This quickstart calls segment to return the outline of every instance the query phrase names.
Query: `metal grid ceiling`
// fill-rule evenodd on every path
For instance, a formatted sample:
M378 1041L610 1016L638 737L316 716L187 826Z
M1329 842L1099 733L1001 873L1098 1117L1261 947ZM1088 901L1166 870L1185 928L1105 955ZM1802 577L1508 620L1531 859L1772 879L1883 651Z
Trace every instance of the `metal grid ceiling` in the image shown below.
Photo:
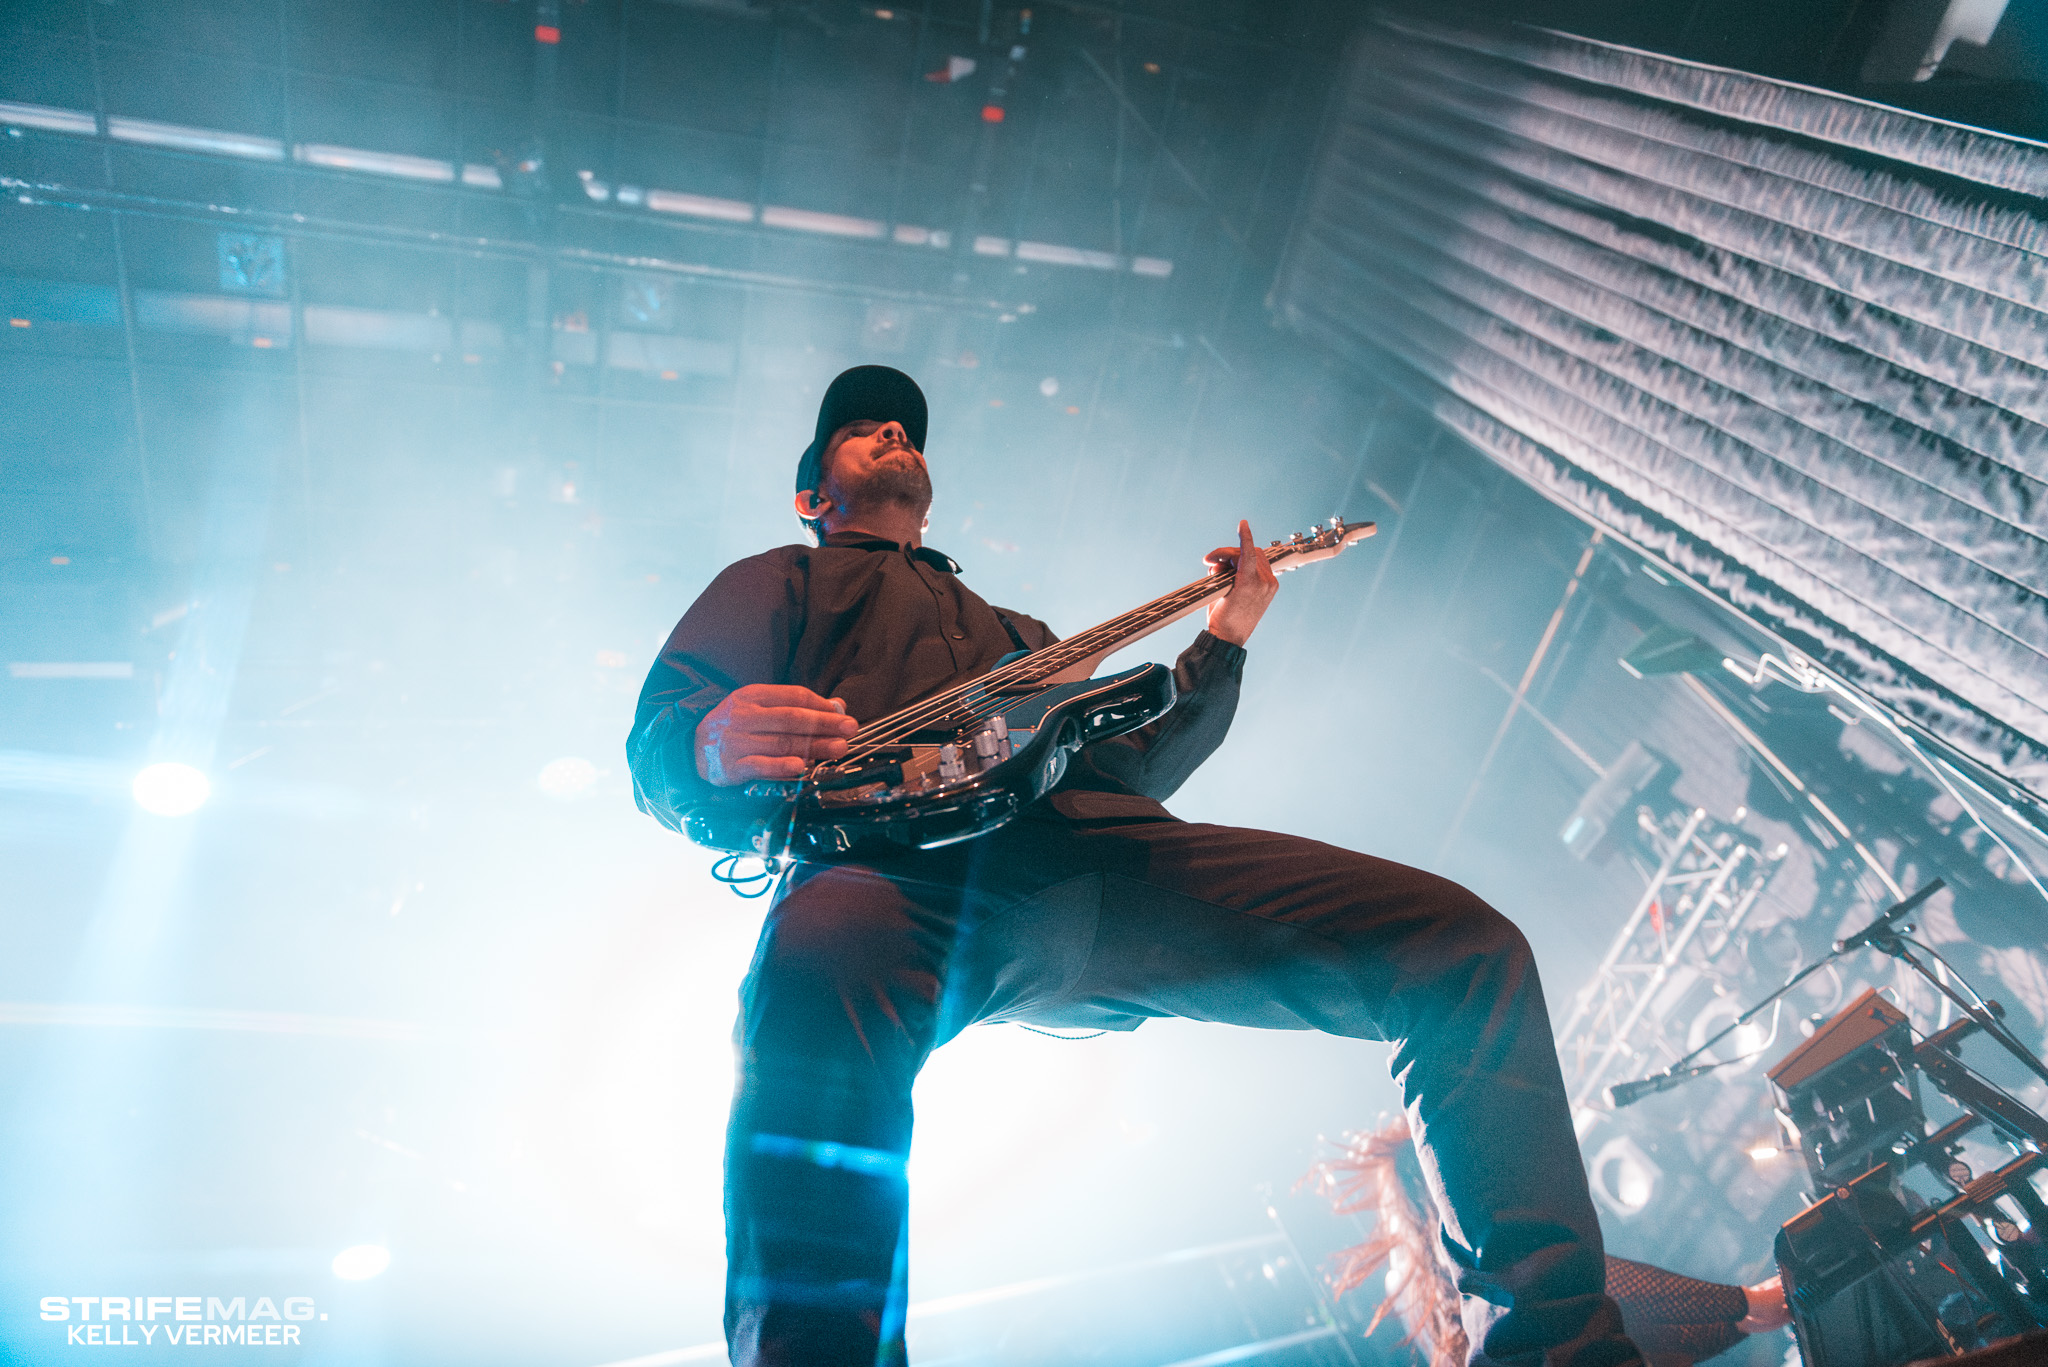
M1477 34L1380 19L1357 41L1331 111L1322 156L1274 300L1291 325L1414 393L1451 427L1550 497L1652 550L1825 665L1972 758L2041 795L2048 783L2048 201L2048 148L1796 86L1541 31Z

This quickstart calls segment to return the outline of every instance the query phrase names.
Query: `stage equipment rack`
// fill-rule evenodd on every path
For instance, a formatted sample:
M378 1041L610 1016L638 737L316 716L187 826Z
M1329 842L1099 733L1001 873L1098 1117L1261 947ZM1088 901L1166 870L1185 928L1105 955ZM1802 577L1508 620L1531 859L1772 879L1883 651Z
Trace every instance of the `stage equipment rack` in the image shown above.
M1978 1030L2002 1037L2002 1010L1990 1002L1916 1044L1906 1015L1872 989L1865 992L1771 1070L1781 1124L1804 1155L1818 1200L1782 1227L1775 1246L1805 1367L1882 1367L1932 1355L1958 1354L2005 1336L2048 1326L2048 1207L2032 1181L2048 1162L2048 1121L1963 1065L1955 1049ZM1981 1129L2006 1145L2014 1156L1980 1177L1965 1162L1958 1146ZM1960 1114L1930 1131L1923 1102L1922 1081L1960 1109ZM1948 1195L1933 1200L1902 1183L1910 1168L1923 1168Z

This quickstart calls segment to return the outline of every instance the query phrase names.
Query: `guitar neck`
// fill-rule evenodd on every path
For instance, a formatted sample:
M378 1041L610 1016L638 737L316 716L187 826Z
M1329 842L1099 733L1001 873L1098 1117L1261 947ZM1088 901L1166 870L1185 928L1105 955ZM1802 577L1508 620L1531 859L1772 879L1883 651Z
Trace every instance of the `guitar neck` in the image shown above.
M987 696L1009 687L1061 683L1089 677L1104 657L1189 615L1228 593L1236 579L1236 567L1225 565L1220 570L1068 638L1042 648L972 681L946 690L862 727L853 739L855 747L883 745L929 723L942 721L971 693ZM1279 573L1334 555L1348 545L1373 533L1373 523L1348 524L1334 518L1328 532L1317 526L1312 536L1297 536L1258 551Z
M1225 594L1235 582L1235 569L1228 567L1088 629L1033 652L974 681L980 690L999 690L1007 686L1049 685L1089 677L1104 657L1183 618ZM913 704L860 728L852 740L856 747L900 736L905 729L936 718L947 710L948 693Z
M1225 595L1235 583L1235 569L1227 566L1219 572L1189 584L1120 615L1035 652L997 672L1017 671L1013 678L1019 682L1062 682L1089 676L1103 658L1174 623Z

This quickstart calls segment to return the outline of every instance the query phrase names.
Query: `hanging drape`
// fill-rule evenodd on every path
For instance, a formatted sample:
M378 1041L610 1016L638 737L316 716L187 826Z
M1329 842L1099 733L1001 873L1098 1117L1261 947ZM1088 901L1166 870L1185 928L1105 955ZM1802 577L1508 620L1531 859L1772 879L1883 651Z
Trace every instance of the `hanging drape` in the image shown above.
M1273 302L1290 325L1414 396L1473 445L1558 502L1646 548L1955 749L2038 794L2048 794L2048 196L2048 147L1819 91L1542 31L1468 32L1381 17L1367 25L1346 63Z

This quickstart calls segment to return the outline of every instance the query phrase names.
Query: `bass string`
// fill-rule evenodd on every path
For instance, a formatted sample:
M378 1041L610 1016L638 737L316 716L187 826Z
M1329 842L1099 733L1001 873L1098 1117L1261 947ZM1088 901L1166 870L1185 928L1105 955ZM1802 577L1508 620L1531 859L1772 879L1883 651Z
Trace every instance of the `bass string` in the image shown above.
M966 721L982 720L999 710L1003 700L990 701L986 694L964 714L957 711L957 704L975 692L1017 681L1035 682L1113 645L1116 639L1162 616L1169 616L1234 579L1234 570L1226 570L1193 583L1081 633L889 716L856 734L842 762L862 758L940 720L960 715Z
M976 692L1019 680L1035 682L1104 649L1104 636L1111 640L1145 624L1147 618L1181 608L1191 596L1200 596L1217 585L1217 575L1173 591L1140 608L1112 619L997 670L991 670L928 700L878 720L869 736L856 736L856 742L893 739L962 714L954 710L959 701ZM992 715L989 708L972 715Z
M874 752L934 723L959 714L952 710L959 701L976 691L1019 680L1036 682L1077 661L1113 648L1117 640L1160 616L1172 616L1195 601L1234 581L1235 566L1228 567L1005 667L983 675L884 718L856 734L842 763ZM1261 551L1270 564L1292 553L1295 548L1283 545ZM996 708L985 707L964 715L970 720L992 715Z
M1212 576L1043 650L1003 668L978 677L874 724L872 733L856 735L854 743L867 746L862 755L937 722L959 717L973 721L993 714L1000 702L988 707L986 694L967 714L956 710L959 702L977 691L1016 681L1035 682L1099 651L1117 638L1146 623L1149 617L1171 612L1215 589L1219 576Z

